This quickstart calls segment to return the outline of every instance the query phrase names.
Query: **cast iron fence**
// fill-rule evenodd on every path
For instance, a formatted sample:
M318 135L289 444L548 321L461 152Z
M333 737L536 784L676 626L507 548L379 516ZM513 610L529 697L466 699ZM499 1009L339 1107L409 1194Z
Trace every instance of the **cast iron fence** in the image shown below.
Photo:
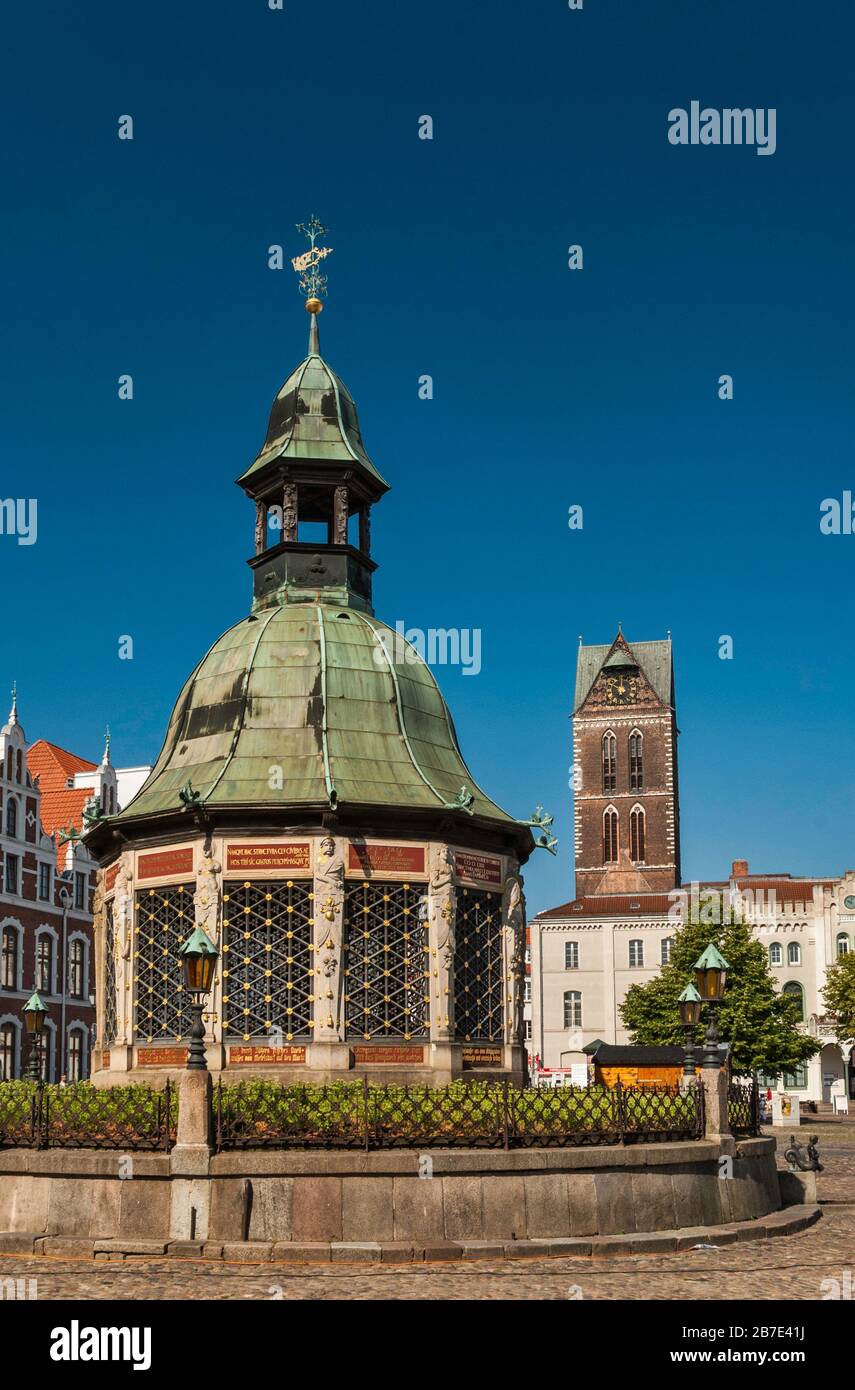
M117 1149L125 1151L152 1150L168 1151L175 1142L177 1122L177 1093L168 1083L163 1090L154 1091L141 1084L100 1090L84 1083L52 1087L41 1082L10 1081L0 1084L0 1147Z
M218 1150L241 1148L346 1148L367 1150L412 1147L514 1148L628 1143L701 1138L704 1133L703 1087L697 1082L684 1091L670 1086L518 1089L507 1083L458 1083L436 1090L426 1086L372 1086L364 1082L323 1087L250 1082L217 1087L215 1098L215 1145Z
M731 1132L737 1136L756 1136L760 1134L761 1125L759 1087L756 1078L751 1084L731 1082L728 1089L728 1115Z

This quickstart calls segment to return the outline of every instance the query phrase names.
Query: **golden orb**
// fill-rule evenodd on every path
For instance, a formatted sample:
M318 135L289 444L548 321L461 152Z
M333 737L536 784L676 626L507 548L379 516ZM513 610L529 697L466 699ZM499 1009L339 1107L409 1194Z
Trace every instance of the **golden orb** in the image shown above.
M313 314L317 314L321 312L323 308L323 305L320 299L313 297L309 297L306 301L305 305L306 311Z

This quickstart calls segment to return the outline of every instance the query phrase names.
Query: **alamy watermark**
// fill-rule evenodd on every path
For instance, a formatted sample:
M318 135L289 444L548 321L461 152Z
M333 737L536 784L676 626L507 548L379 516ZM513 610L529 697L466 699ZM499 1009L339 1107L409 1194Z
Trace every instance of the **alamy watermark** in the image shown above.
M31 545L36 542L38 533L38 499L8 498L0 500L0 535L16 536L18 545Z
M673 108L668 114L668 141L674 145L754 145L756 155L773 155L776 150L776 108L701 108L700 101L692 100L689 109Z
M436 629L407 628L403 620L397 620L394 632L374 630L376 645L374 659L378 665L392 664L398 666L423 662L431 666L440 665L461 666L463 675L478 675L481 670L481 630L464 628Z

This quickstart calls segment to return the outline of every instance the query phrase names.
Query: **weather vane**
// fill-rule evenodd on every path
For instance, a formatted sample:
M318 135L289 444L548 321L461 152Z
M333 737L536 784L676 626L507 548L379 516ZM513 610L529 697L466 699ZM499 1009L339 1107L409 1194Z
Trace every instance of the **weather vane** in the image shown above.
M317 239L327 234L328 229L324 228L316 216L313 214L308 224L296 224L297 230L309 241L309 250L292 259L292 265L299 278L299 289L306 297L306 309L311 313L320 313L322 306L321 299L327 295L327 277L320 273L319 266L334 248L317 246Z

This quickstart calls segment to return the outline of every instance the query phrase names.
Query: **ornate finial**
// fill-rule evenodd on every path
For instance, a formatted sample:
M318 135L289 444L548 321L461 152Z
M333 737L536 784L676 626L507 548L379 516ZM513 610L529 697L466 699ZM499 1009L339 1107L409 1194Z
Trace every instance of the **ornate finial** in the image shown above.
M108 766L110 765L110 758L111 736L109 725L107 726L105 732L105 744L104 753L102 759L102 764Z
M327 295L327 277L319 272L319 266L322 260L332 252L333 248L317 246L317 238L327 234L328 229L324 228L314 213L308 224L296 224L297 229L309 241L309 250L292 259L292 265L299 278L299 291L306 295L306 309L313 317L323 309L321 299Z
M189 780L179 791L179 798L183 805L185 810L189 810L201 803L201 793L193 789L192 780Z
M542 806L538 805L530 819L523 823L535 830L540 830L540 834L535 836L535 848L543 848L552 855L556 855L558 842L557 837L552 834L551 829L554 817L545 812Z
M669 628L667 631L667 640L671 641L672 633L670 629Z
M12 704L8 721L9 725L18 725L17 694L17 684L14 680L11 692L12 698Z
M618 622L618 634L622 636L622 622L620 619Z
M580 648L583 644L583 635L579 633L578 638Z

